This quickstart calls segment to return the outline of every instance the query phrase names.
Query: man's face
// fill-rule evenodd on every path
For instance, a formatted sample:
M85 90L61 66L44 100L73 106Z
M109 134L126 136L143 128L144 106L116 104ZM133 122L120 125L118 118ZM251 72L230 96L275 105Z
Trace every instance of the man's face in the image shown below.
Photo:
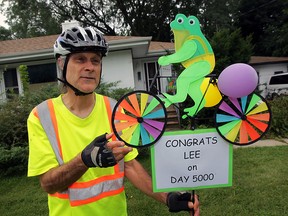
M71 85L75 87L81 91L86 93L94 91L100 82L101 68L102 57L100 53L84 52L82 53L75 53L71 54L68 63L67 68L66 79Z

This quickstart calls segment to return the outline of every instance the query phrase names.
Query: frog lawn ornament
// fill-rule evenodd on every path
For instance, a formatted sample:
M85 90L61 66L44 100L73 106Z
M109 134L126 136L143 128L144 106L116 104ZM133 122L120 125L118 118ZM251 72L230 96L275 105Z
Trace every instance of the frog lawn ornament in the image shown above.
M206 76L212 72L215 66L215 57L211 46L201 31L199 21L195 16L189 16L188 18L182 14L178 14L175 19L175 20L169 23L174 35L175 47L175 53L165 56L160 57L158 61L159 65L163 66L175 63L181 63L185 68L178 77L176 81L176 95L171 95L166 93L164 94L165 98L163 100L165 104L165 107L169 107L172 103L179 103L185 101L188 95L192 98L195 104L191 107L184 109L185 115L181 116L184 118L195 115L197 111L201 110L205 105L207 98L202 99L204 94L203 89L201 86ZM219 92L217 96L220 102L221 96Z

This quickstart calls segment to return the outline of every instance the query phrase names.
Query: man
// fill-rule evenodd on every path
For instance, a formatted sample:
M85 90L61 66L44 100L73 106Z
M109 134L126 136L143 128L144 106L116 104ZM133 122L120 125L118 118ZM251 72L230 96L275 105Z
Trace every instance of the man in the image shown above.
M135 186L149 196L163 203L168 205L170 211L177 211L194 209L198 215L198 201L196 196L194 205L191 201L191 196L187 194L173 193L153 193L151 179L149 175L135 158L138 154L136 149L125 146L123 142L116 140L111 132L110 116L115 102L111 99L95 93L94 92L100 81L102 69L102 57L106 56L108 51L108 45L102 35L92 28L74 27L63 32L56 41L54 47L54 53L57 60L57 65L62 73L59 79L64 85L65 92L56 98L45 101L32 110L27 121L29 138L29 153L28 176L39 176L41 186L48 194L49 215L54 216L63 216L70 215L80 216L85 215L121 216L127 215L125 193L123 183L124 176L130 180Z

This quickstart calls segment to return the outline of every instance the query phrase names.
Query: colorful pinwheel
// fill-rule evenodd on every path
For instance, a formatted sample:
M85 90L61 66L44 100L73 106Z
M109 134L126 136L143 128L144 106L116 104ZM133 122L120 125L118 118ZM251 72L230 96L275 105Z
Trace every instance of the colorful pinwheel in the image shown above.
M267 103L263 97L256 93L251 94L240 98L236 98L226 97L220 102L217 110L216 111L216 116L215 121L217 130L222 137L229 142L236 145L248 145L253 143L257 141L268 131L271 121L271 111Z
M153 144L157 142L161 137L165 130L166 125L167 121L167 115L166 110L163 103L157 96L150 93L146 91L134 91L125 95L118 101L113 110L112 117L112 128L114 133L118 139L124 142L128 145L134 147L145 147Z

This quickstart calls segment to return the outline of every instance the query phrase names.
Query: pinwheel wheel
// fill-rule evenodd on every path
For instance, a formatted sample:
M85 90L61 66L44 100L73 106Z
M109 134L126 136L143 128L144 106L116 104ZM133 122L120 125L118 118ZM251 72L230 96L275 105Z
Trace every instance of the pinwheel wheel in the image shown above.
M144 147L149 146L157 142L161 137L165 130L166 125L167 121L167 113L163 103L157 96L150 93L146 91L142 91L134 91L127 94L120 98L120 99L116 104L113 110L112 115L112 128L114 133L119 140L123 141L126 145L134 147Z
M248 145L253 143L257 141L268 131L271 121L271 111L267 103L263 97L256 93L253 93L246 96L240 98L224 97L220 103L216 111L216 115L215 120L216 128L219 133L224 139L233 144L240 145Z

